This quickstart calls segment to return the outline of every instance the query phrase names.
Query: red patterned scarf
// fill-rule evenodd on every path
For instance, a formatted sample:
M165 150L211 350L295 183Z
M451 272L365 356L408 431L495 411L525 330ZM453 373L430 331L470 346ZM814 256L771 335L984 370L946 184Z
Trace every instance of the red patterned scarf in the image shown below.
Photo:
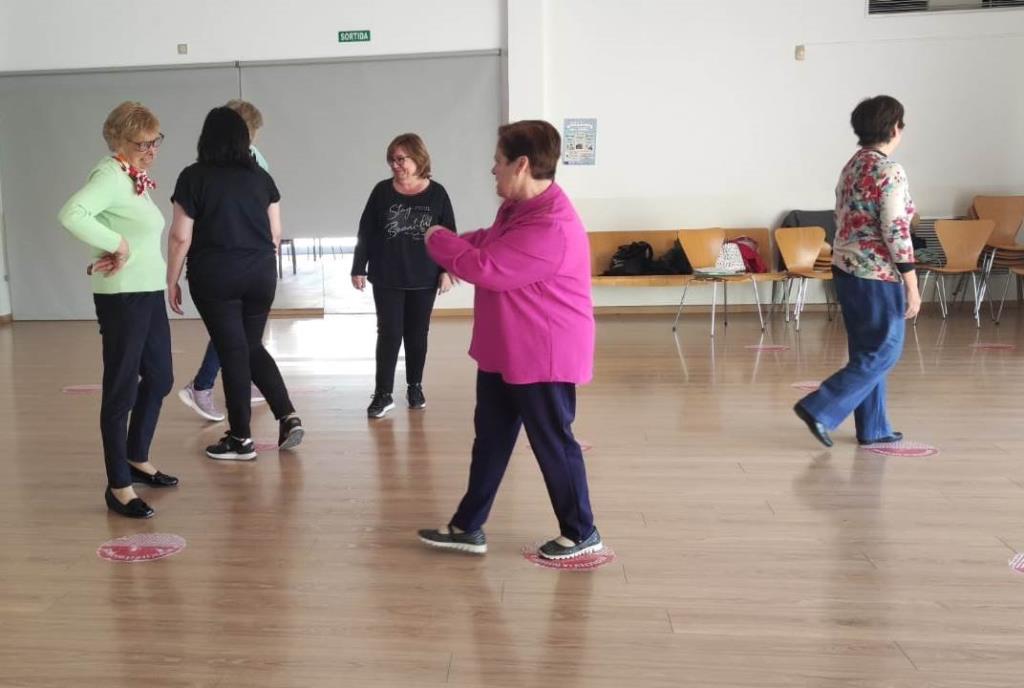
M133 166L121 158L115 155L113 157L118 163L123 171L128 174L134 183L135 193L140 196L148 190L156 188L156 183L150 178L145 170L141 170Z

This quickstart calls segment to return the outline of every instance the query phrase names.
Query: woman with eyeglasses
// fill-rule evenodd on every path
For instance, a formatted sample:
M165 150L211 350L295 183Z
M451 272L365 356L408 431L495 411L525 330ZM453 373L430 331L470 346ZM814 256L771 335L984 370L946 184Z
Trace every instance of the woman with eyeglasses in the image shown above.
M861 146L843 168L836 189L836 212L837 230L834 241L832 271L848 337L849 361L846 366L824 381L819 390L801 399L793 409L818 441L829 447L834 443L828 434L853 413L857 440L861 445L899 441L903 435L891 428L886 411L886 377L903 352L905 320L917 316L921 302L914 265L915 258L910 228L915 209L904 168L890 157L901 142L904 128L904 106L894 98L882 95L861 101L851 113L851 124Z
M436 295L449 292L454 280L427 255L424 240L426 230L433 225L441 225L454 232L456 228L453 207L445 189L431 178L431 161L424 142L416 133L398 135L387 147L386 159L393 176L380 182L372 190L361 217L351 276L353 286L362 292L371 281L377 317L376 370L375 389L366 415L371 418L382 418L394 407L393 392L395 372L400 348L404 340L408 406L412 409L425 409L426 401L422 386L427 349L429 323Z
M284 451L298 446L305 434L276 363L261 341L277 288L276 252L281 236L280 195L272 177L252 157L250 132L241 114L226 106L212 109L206 117L198 142L198 161L180 172L172 198L173 217L168 239L167 291L169 305L175 313L182 314L182 293L179 281L187 257L187 277L192 298L205 324L222 365L229 429L219 442L206 448L206 456L219 460L254 460L257 456L251 430L251 380L262 392L279 425L278 448Z
M164 302L164 262L160 241L165 222L150 193L157 185L147 176L164 138L157 117L139 102L122 102L108 116L101 131L112 155L105 157L93 168L85 185L69 199L58 215L60 222L69 232L95 250L94 262L88 267L102 340L103 373L100 423L107 477L105 500L109 510L131 518L150 518L155 511L134 492L133 482L161 488L178 485L178 479L157 470L150 461L149 452L164 397L170 392L173 382L170 333Z

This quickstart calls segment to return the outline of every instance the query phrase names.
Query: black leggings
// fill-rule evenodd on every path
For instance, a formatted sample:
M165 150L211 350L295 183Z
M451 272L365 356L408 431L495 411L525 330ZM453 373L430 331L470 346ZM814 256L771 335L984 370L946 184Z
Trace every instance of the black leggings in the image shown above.
M404 339L407 384L421 384L427 352L427 343L430 318L436 295L436 289L402 289L382 288L374 286L373 293L376 309L378 334L376 348L376 392L393 393L395 370L401 345Z
M276 363L262 344L262 337L276 291L277 271L274 253L258 256L224 256L212 264L202 263L189 265L188 280L193 300L205 324L222 364L224 388L231 436L243 439L250 438L251 398L250 379L264 396L275 417L281 419L295 411Z

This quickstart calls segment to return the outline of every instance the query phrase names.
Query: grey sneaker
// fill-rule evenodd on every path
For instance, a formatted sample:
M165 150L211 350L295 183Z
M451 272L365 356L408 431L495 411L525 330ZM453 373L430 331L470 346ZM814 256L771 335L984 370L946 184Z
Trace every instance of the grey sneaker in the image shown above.
M544 544L538 551L541 557L557 560L572 558L599 551L603 549L603 543L596 528L589 537L582 541L574 543L567 538L561 536Z
M472 532L460 533L453 532L449 526L441 529L426 529L418 531L419 539L424 543L433 547L477 554L485 554L487 550L486 539L482 528Z
M217 408L213 398L213 390L195 390L191 382L178 392L178 397L183 403L194 411L201 417L207 420L215 422L223 421L225 417L223 413Z

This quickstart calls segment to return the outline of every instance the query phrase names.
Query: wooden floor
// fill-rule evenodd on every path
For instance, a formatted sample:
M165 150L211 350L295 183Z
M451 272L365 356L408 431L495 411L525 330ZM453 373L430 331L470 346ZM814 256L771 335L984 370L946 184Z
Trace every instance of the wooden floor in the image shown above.
M466 353L470 322L447 318L434 322L425 388L430 408L413 414L400 406L386 421L368 422L363 414L372 386L373 318L349 315L317 321L274 320L268 334L309 434L298 452L284 457L267 451L254 464L215 464L200 453L224 428L203 423L169 396L155 442L154 462L183 480L178 490L138 489L159 513L143 524L107 514L97 422L99 396L64 396L61 386L99 382L99 341L94 323L17 323L0 329L0 546L0 686L146 687L528 686L595 687L669 686L970 688L1020 686L1024 678L1024 577L1009 570L1008 561L1024 544L1024 324L1015 308L999 327L976 330L965 312L943 325L929 307L891 380L890 404L897 429L942 451L931 458L883 458L856 448L850 423L835 433L837 447L824 452L791 414L796 381L822 379L845 360L843 327L809 312L800 334L776 322L764 342L789 345L783 352L755 352L760 333L751 314L739 315L711 342L705 314L688 315L677 340L666 316L601 318L596 381L580 391L577 435L594 446L586 455L597 522L617 561L592 572L558 572L535 567L522 558L521 548L557 534L543 484L524 440L519 446L487 527L490 552L479 558L430 551L416 542L415 529L445 523L466 485L475 370ZM120 564L97 559L96 547L110 538L138 532L174 533L188 539L187 550L160 562ZM206 340L197 321L173 324L176 374L183 383L197 365ZM264 407L255 416L257 440L274 440L276 426ZM1016 343L1015 351L976 350L978 342Z

